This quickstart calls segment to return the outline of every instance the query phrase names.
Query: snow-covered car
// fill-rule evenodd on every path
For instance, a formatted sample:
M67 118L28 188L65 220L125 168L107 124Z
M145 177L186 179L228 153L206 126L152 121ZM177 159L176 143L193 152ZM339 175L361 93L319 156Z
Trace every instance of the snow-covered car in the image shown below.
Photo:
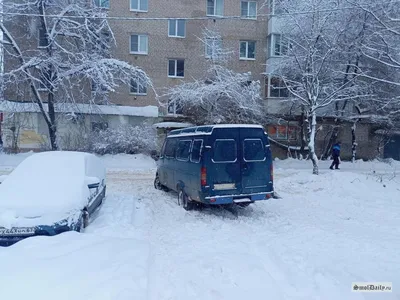
M8 246L28 237L39 236L51 236L72 230L81 232L89 223L89 217L103 202L106 192L105 167L101 160L93 154L81 152L53 151L55 152L44 152L31 155L19 164L6 178L2 177L0 187L0 246Z

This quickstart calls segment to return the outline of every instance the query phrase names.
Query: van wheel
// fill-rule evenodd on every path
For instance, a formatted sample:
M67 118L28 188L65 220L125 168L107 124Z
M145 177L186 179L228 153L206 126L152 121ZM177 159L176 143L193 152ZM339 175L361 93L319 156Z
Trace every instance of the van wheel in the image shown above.
M162 190L162 185L159 178L158 174L157 173L154 181L154 185L155 189Z
M181 189L180 189L178 193L178 204L183 206L182 207L187 211L192 210L194 206L194 203L191 201L189 199L185 192Z
M157 172L156 177L154 181L154 185L155 189L162 190L166 192L170 191L169 190L166 186L162 185L158 175L158 174Z

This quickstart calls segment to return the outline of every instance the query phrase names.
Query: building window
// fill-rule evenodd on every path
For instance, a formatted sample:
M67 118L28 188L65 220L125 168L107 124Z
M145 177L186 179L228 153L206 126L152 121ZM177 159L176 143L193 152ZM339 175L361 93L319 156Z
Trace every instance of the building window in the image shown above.
M218 38L208 38L206 39L206 43L205 54L206 58L216 58L221 54L222 46L222 39Z
M270 57L275 56L282 56L287 55L289 47L290 49L291 47L289 41L279 34L270 34L268 37L268 54Z
M277 126L269 126L268 129L268 134L271 138L279 140L296 140L297 138L297 127L295 126L279 125L275 125Z
M148 0L130 0L130 10L132 11L136 11L147 12L148 10Z
M172 19L174 20L169 20L169 23L168 36L173 37L178 37L183 38L185 37L185 33L186 21L183 19Z
M255 41L240 41L240 59L245 59L254 60L255 58Z
M130 42L130 53L133 54L142 54L147 55L148 53L148 36L146 35L131 35Z
M178 115L182 115L183 113L183 108L179 101L175 101L169 100L168 103L168 114Z
M48 46L47 41L46 35L47 35L45 30L41 28L40 27L38 34L38 47L46 47Z
M140 80L135 79L131 79L130 82L130 93L136 95L147 95L147 87L145 84L140 82Z
M274 98L285 98L289 97L289 92L283 80L277 77L273 77L269 79L269 84L267 84L267 88L266 95L269 95L269 97Z
M96 6L102 8L109 8L110 6L110 1L108 0L94 0L95 7Z
M257 2L253 1L242 1L241 4L241 16L242 18L255 19L257 18Z
M207 0L207 15L210 16L223 16L224 4L224 0Z
M171 77L178 77L183 78L184 76L184 60L182 59L170 59L168 62L168 76Z

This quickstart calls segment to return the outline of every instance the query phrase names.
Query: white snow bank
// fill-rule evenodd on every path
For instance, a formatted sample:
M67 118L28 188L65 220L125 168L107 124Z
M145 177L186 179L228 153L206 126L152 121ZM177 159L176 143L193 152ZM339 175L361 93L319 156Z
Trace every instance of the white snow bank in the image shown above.
M104 177L104 174L98 160L94 156L83 153L75 152L58 152L44 152L32 155L26 158L0 185L0 225L5 227L20 226L27 226L21 224L40 225L51 225L53 222L60 221L71 213L78 211L86 205L89 195L89 190L85 181L86 175L98 177L101 181Z
M107 105L72 104L56 104L55 108L56 112L71 113L93 114L110 115L142 116L145 117L158 117L158 107L156 106L135 107L131 106ZM4 101L0 101L0 111L9 112L40 112L38 105L32 102L20 102ZM47 104L44 104L44 109L48 112Z
M141 154L134 155L123 154L111 155L98 156L103 162L106 166L108 170L114 170L114 171L123 169L133 171L153 171L156 167L156 162L149 156Z
M156 167L156 162L149 156L141 154L134 155L122 154L115 155L111 155L97 156L105 165L108 170L117 169L115 170L124 169L128 169L132 171L143 171L154 170ZM33 151L28 153L12 154L0 154L0 173L8 173L25 159L33 154Z
M376 160L366 161L360 160L356 160L356 162L352 163L348 161L341 162L340 166L341 170L355 172L366 172L379 171L396 172L400 172L400 161L388 160L388 163ZM283 160L277 159L274 160L274 165L275 169L280 169L284 170L291 169L303 170L308 169L312 172L312 162L309 160L301 160L292 158L288 158ZM332 162L332 160L328 160L322 161L322 160L318 162L320 170L330 170L328 169Z
M147 244L139 240L104 237L88 234L81 234L74 232L69 232L51 237L40 237L30 238L17 243L11 247L5 248L0 247L0 259L1 263L0 282L1 299L18 300L26 299L39 300L69 300L73 299L80 300L115 300L146 299L148 248Z

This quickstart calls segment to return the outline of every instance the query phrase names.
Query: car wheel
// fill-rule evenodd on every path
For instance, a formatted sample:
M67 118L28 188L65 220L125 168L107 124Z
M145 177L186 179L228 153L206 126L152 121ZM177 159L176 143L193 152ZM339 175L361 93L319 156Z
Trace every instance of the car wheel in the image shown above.
M162 185L159 178L158 174L157 173L154 181L154 185L155 189L162 190Z
M89 224L89 213L86 208L83 211L82 218L83 216L83 228L86 228Z
M78 226L76 227L76 231L80 233L84 232L84 214L82 214L78 222Z
M194 203L193 202L189 200L189 198L186 194L181 188L178 193L178 203L180 206L181 204L183 208L188 211L193 209L194 205Z

